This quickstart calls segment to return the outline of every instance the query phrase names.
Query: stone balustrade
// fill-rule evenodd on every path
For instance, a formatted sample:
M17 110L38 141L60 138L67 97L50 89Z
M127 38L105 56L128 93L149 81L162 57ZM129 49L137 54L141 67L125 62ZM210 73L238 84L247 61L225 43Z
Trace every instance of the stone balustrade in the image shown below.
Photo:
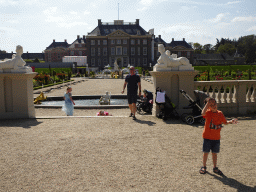
M218 104L218 109L219 109L225 113L223 114L246 114L251 113L256 111L256 102L255 98L256 80L232 80L224 81L226 80L222 81L195 81L194 83L194 87L195 91L197 89L206 93L210 96L216 99L216 101Z

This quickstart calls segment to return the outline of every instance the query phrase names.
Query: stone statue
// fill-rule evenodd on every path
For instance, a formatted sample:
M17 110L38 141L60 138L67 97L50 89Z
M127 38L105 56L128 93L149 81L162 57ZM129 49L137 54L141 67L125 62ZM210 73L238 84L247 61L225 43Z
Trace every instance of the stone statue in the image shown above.
M25 67L23 66L27 63L22 59L21 55L23 54L23 50L22 46L18 45L16 47L16 54L14 54L12 55L12 59L8 59L3 61L0 61L0 70L7 69L11 69L18 70L19 67Z
M168 49L165 53L165 49L163 44L159 44L158 46L158 50L161 54L161 55L157 61L157 63L154 67L154 71L159 71L171 69L172 70L174 69L179 71L186 70L194 70L191 64L190 64L188 59L184 57L179 57L178 59L176 54L173 54L171 55L169 50Z
M103 105L110 105L110 100L111 96L108 91L106 91L106 95L101 96L100 100L99 101L100 104Z
M119 69L119 67L117 63L117 60L115 60L114 65L114 71L118 71Z

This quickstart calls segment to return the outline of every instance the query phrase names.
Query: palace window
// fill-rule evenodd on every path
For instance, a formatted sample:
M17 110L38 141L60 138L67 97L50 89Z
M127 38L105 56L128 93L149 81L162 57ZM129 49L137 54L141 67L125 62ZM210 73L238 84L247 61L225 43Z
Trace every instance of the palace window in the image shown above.
M74 56L74 51L71 51L70 54L72 56Z
M116 47L116 55L122 55L122 47Z
M100 40L98 40L98 45L100 45Z
M95 48L91 48L91 56L95 56Z
M187 58L190 58L190 52L187 52Z
M98 56L100 56L100 48L98 48Z
M82 51L79 51L79 56L82 56Z
M146 66L147 64L147 58L143 58L143 65Z
M121 44L121 40L117 40L117 44Z
M95 40L91 40L91 45L95 45Z
M106 66L107 64L107 59L105 57L103 60L103 65Z
M138 47L138 55L140 55L140 47Z
M127 66L127 57L124 57L123 60L123 65L126 66Z
M113 38L111 41L111 44L115 44L115 40Z
M134 45L135 44L135 40L133 39L131 39L131 44Z
M137 42L137 44L140 44L140 39L138 39Z
M147 39L143 39L143 44L146 45L147 43Z
M123 44L127 44L127 39L123 39Z
M105 46L103 49L103 56L106 56L107 54L107 48Z
M131 63L134 67L135 63L135 58L131 58Z
M131 55L135 55L135 47L131 47Z
M115 55L115 48L113 46L111 49L111 55Z
M115 59L113 57L111 60L111 66L114 66Z
M101 59L98 59L98 66L101 66Z
M147 55L147 47L143 47L143 55Z
M95 66L95 58L92 58L91 61L91 65L94 66Z
M107 40L103 40L103 45L107 45Z
M127 55L127 47L123 47L123 55Z

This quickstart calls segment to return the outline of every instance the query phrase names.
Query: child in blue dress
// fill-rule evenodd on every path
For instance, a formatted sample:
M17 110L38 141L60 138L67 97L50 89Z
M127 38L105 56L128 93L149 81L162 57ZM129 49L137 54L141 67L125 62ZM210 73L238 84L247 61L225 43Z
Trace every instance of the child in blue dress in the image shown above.
M74 104L75 106L74 100L73 102L71 91L72 93L72 88L69 86L67 89L67 91L64 96L65 103L64 104L62 109L67 115L68 116L73 116Z

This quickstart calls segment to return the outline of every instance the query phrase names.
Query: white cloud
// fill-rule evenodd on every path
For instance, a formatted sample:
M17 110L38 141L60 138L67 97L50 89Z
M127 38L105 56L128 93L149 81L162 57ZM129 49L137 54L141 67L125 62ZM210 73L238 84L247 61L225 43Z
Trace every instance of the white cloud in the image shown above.
M254 27L250 27L247 31L256 31L256 26L252 26Z
M49 8L43 11L43 12L46 16L51 15L57 13L57 7L49 7Z
M74 11L71 11L70 14L75 15L79 14L78 13Z
M191 9L197 8L197 6L190 6L192 7L186 6L181 6L181 10L186 11L187 11Z
M227 5L236 4L242 2L240 1L235 1L231 2L228 2Z
M68 23L58 23L58 26L65 28L71 28L77 26L82 26L89 25L87 23L83 22L72 22Z
M256 17L248 16L250 17L235 17L235 18L230 21L232 22L251 22L256 21Z
M85 12L84 10L84 15L87 15L92 13L86 10Z
M218 14L215 18L207 20L213 23L217 23L222 21L224 18L226 14L222 13Z
M4 33L9 36L18 35L19 35L19 31L16 29L8 27L0 27L0 32L3 33Z
M137 9L137 11L144 11L148 9L148 7L144 7Z
M167 1L169 0L160 0L156 1L152 0L142 0L138 3L142 5L142 7L137 9L137 11L144 11L151 7L151 6L155 6L160 3Z
M153 0L141 0L139 3L146 6L150 6L153 2Z

